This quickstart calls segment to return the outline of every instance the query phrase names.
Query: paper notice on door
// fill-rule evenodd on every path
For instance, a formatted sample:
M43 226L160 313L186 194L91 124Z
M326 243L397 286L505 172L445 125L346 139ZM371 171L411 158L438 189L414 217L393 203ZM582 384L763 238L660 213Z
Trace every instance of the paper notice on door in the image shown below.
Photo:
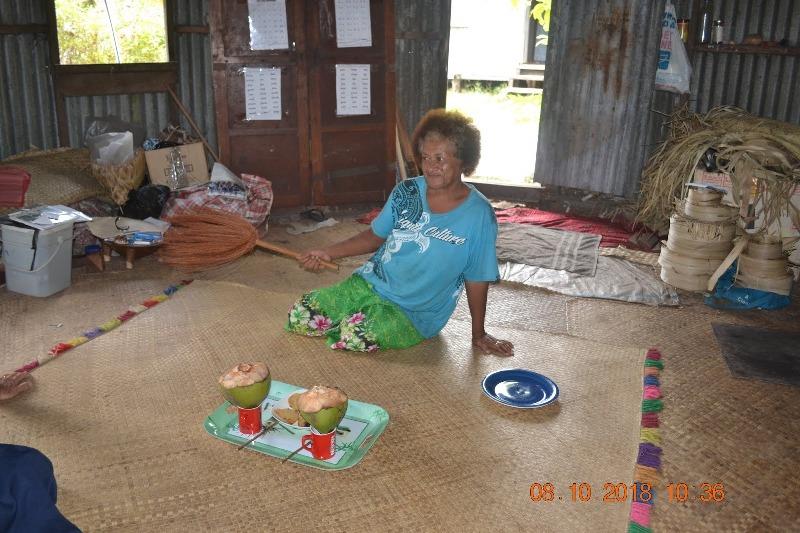
M337 107L336 112L337 116L369 115L371 110L370 64L336 64L336 97Z
M338 48L355 47L372 47L371 31L370 8L369 0L335 0L335 18L337 41Z
M277 68L264 68L244 67L246 120L280 120L282 112L281 93L281 70Z
M288 49L288 37L286 7L285 0L248 0L250 39L250 50L277 50Z

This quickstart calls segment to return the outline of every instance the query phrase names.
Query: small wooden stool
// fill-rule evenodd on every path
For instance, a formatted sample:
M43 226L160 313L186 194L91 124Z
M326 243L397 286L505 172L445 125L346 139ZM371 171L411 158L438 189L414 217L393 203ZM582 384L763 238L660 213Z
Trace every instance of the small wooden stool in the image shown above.
M149 255L153 253L160 247L160 243L150 246L130 246L126 244L110 241L103 241L102 246L103 262L110 262L111 258L111 250L115 251L125 258L127 269L133 269L135 259Z

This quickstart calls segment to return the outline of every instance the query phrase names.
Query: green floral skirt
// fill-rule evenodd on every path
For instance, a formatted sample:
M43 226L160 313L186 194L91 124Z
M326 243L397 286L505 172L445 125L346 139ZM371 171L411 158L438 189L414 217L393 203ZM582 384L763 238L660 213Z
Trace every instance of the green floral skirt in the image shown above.
M288 321L285 327L287 331L308 336L325 336L331 348L336 349L371 352L380 349L397 349L411 347L424 339L400 308L395 304L380 297L362 277L354 274L338 284L306 293L292 305L289 311Z

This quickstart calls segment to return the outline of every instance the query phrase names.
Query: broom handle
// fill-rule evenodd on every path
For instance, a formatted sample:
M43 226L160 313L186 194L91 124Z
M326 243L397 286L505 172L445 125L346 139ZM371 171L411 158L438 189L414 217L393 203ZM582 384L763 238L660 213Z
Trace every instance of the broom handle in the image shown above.
M257 240L255 244L259 247L276 253L297 259L301 256L299 253L277 245L261 240ZM337 271L339 270L339 265L320 259L320 261L326 268Z
M185 117L201 140L203 144L215 161L215 162L219 162L219 157L213 150L194 121L191 115L171 87L165 85L165 88L168 92L181 112L183 113Z

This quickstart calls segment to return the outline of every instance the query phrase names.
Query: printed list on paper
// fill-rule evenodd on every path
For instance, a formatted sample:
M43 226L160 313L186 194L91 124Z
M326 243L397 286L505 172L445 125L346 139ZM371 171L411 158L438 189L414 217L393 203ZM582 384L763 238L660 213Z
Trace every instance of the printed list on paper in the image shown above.
M245 88L246 120L281 120L281 70L277 68L264 68L244 67Z
M250 39L250 50L279 50L288 49L288 39L286 5L285 0L248 0Z
M372 47L370 11L369 0L335 0L335 17L337 41L338 48L357 47Z
M336 64L336 95L337 109L336 113L338 116L369 115L371 106L370 90L370 64Z

